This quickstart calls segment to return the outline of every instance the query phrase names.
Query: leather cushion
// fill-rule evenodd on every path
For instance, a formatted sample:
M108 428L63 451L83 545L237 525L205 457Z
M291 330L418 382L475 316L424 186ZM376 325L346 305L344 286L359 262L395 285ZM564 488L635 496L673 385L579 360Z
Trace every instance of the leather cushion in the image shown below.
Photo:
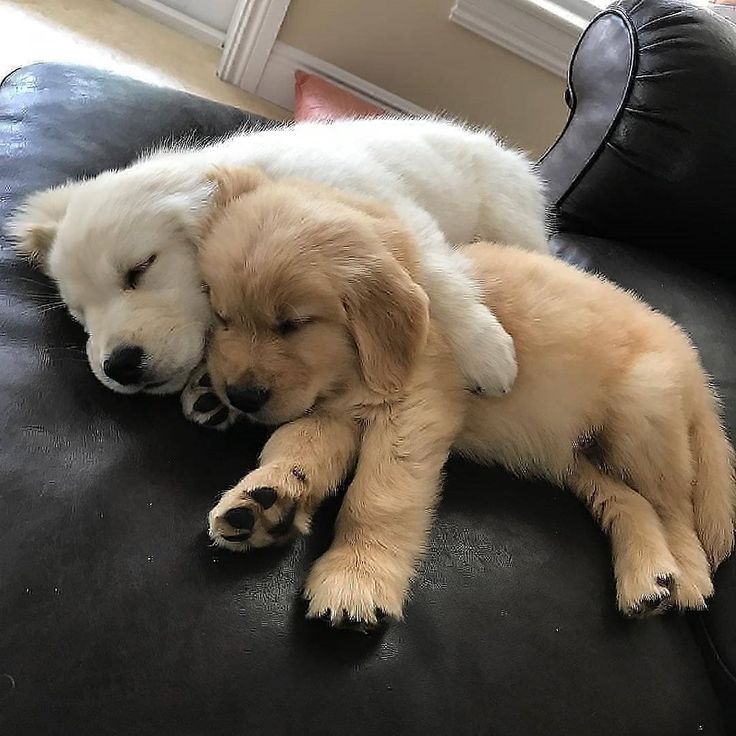
M0 657L0 733L166 736L212 733L436 734L585 735L725 733L717 701L687 619L673 615L645 622L625 621L616 613L608 544L581 504L563 491L456 460L448 467L447 489L404 622L390 627L383 637L348 638L305 623L297 592L310 564L328 545L337 499L320 511L313 535L287 549L243 556L212 550L203 533L206 513L217 494L254 465L264 433L245 426L221 435L186 423L175 398L123 397L105 390L91 374L81 352L84 334L61 309L44 311L54 289L1 242L0 247ZM173 92L79 68L39 65L12 74L0 92L0 220L17 205L24 193L78 174L122 164L165 133L217 134L244 121L240 113ZM647 282L645 272L635 276L656 292L661 272Z
M542 174L550 180L550 201L564 229L588 232L668 253L716 271L736 274L734 184L736 164L736 26L704 8L679 0L624 0L600 14L586 30L574 54L569 80L573 110L565 130L541 163Z
M713 387L722 400L724 425L730 438L736 438L736 379L733 367L733 347L736 343L736 289L732 278L692 267L662 254L649 252L634 246L571 233L560 233L553 239L554 247L562 258L587 270L602 274L639 295L647 302L679 323L689 335L698 349L706 371L711 376ZM715 578L716 595L709 603L707 612L692 619L694 625L702 630L701 640L722 694L722 702L727 706L732 725L736 730L736 637L733 630L736 617L736 555L732 555L719 569Z

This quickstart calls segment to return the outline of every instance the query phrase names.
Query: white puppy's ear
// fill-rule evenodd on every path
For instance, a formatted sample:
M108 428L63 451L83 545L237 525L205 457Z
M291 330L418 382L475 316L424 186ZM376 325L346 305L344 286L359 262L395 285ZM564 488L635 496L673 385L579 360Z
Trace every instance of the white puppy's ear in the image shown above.
M60 223L64 217L72 194L79 184L70 182L60 186L37 192L29 196L17 211L9 219L4 228L5 233L18 251L44 270Z

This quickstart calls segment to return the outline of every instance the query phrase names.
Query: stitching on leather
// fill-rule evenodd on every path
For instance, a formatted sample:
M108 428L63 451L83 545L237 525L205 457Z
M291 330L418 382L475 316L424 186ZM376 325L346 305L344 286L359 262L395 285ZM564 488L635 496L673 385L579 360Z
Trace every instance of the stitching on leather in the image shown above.
M3 88L8 81L9 81L11 77L25 67L18 67L9 72L0 82L0 88Z
M689 10L678 10L671 13L660 16L639 26L638 30L641 31L645 29L650 26L654 25L670 18L685 14L692 12Z
M626 104L625 111L634 117L638 116L654 125L658 125L682 133L689 134L692 132L690 128L680 124L661 116L659 111L651 109L650 110L632 107ZM636 79L641 79L642 75L637 75Z
M648 170L641 164L632 159L630 155L623 150L611 140L607 140L603 143L609 150L613 154L631 168L650 179L656 180L656 176L652 172Z
M634 14L641 6L643 4L645 0L639 0L639 2L634 5L630 10L628 15Z

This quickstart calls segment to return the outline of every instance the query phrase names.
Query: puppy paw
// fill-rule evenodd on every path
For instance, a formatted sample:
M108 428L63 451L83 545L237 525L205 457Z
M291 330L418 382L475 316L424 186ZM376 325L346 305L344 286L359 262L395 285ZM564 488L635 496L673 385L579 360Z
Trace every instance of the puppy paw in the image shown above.
M673 605L679 610L683 611L690 610L701 611L707 609L706 600L714 594L714 588L710 575L692 571L676 576L673 594Z
M309 529L310 515L299 500L275 487L260 484L259 479L248 476L233 489L225 493L218 503L208 514L209 535L215 545L235 551L244 551L250 548L259 548L284 544L290 541L299 533L307 533Z
M518 371L515 348L512 337L505 331L487 308L480 306L474 315L471 328L463 331L462 342L454 345L454 350L469 387L476 393L498 396L508 393L513 387ZM455 336L456 343L459 336Z
M194 370L181 394L181 400L183 412L186 418L195 423L206 427L224 430L233 424L237 419L239 413L223 404L213 390L211 380L204 363Z
M639 576L641 579L622 582L618 580L618 605L621 612L626 616L632 618L643 618L661 614L674 606L675 576L674 572L664 572L650 577Z
M366 633L380 627L390 620L399 620L402 616L403 603L407 587L396 580L387 579L379 572L380 566L373 568L360 559L354 550L328 550L314 565L310 572L302 594L308 603L307 618L323 619L335 628L350 629Z

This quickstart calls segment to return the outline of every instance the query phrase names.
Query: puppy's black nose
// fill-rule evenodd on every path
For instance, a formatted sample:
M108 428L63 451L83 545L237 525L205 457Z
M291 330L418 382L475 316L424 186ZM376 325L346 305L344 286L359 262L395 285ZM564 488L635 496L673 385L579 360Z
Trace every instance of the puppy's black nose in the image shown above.
M251 384L243 386L233 385L226 385L226 395L232 406L245 413L249 413L256 412L265 405L270 396L270 391L266 388Z
M144 353L141 347L132 345L124 345L115 348L103 363L103 370L106 375L113 380L122 385L131 385L140 383L142 378L143 370L142 362Z

